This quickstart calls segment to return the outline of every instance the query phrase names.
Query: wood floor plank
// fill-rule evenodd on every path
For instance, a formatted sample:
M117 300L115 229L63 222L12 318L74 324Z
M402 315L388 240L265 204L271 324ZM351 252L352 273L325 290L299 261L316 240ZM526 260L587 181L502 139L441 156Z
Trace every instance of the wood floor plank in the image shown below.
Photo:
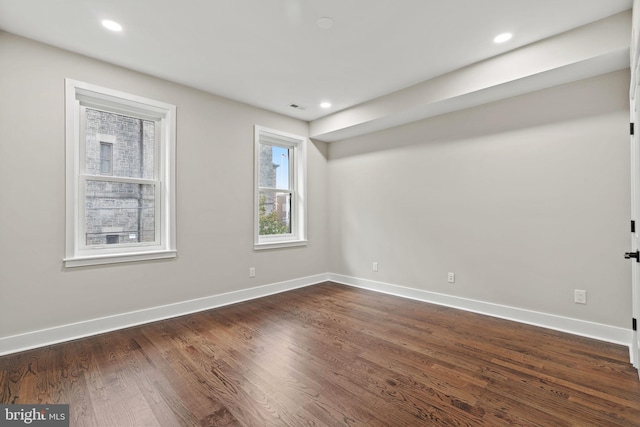
M0 403L69 403L73 426L410 426L418 425L467 426L640 426L640 380L628 361L628 348L532 326L329 283L325 283L239 304L12 355L0 357Z

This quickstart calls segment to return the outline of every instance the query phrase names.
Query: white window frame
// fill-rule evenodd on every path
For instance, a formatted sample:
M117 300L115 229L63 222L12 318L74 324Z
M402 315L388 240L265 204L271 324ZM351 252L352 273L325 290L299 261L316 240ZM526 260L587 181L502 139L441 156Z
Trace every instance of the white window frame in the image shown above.
M75 267L176 257L176 215L175 198L176 106L83 82L65 78L66 124L66 252L63 261L65 267ZM95 109L125 115L155 122L156 141L155 176L151 179L127 178L99 175L86 175L85 170L85 139L83 129L84 112L86 108ZM90 180L150 184L155 186L155 210L156 237L154 243L126 243L113 245L87 246L84 230L85 226L85 183Z
M254 250L272 249L307 245L306 172L307 154L307 138L256 125L254 133ZM275 192L292 193L290 218L291 224L291 234L286 234L259 236L259 201L261 188L259 184L259 156L261 144L274 145L290 149L290 165L289 169L290 189L262 189Z

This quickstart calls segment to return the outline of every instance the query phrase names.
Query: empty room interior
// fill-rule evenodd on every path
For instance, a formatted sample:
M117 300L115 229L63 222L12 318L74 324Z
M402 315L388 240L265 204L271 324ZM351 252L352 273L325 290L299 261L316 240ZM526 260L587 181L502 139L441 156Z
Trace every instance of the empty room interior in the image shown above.
M640 306L640 139L636 136L640 6L636 0L349 0L60 0L0 0L0 422L25 422L29 413L59 415L71 426L373 426L453 425L486 426L640 426L639 340L636 329Z

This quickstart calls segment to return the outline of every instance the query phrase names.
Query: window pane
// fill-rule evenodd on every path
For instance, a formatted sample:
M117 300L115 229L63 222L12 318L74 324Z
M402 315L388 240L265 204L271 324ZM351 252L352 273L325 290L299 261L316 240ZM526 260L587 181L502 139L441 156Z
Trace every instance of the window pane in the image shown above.
M155 242L155 185L149 184L139 184L93 181L86 181L85 214L86 245L99 245L121 243Z
M85 133L86 137L85 155L86 173L95 175L106 174L115 176L135 178L154 179L155 135L155 122L112 113L94 110L87 108L86 113ZM104 135L109 136L109 141L101 141ZM109 172L102 172L109 166Z
M291 234L291 205L292 193L276 192L265 192L261 191L259 195L259 223L260 235L266 235Z
M290 189L290 153L291 149L265 144L260 144L259 153L259 187L268 188Z
M100 145L100 173L104 175L112 175L112 162L113 144L109 143L101 142Z

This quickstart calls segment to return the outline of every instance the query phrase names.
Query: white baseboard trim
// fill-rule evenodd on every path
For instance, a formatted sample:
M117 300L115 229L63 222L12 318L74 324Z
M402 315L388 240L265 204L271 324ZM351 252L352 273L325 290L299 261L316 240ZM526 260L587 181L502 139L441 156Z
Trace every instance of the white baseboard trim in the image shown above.
M0 339L0 355L4 355L95 335L116 330L167 319L271 295L328 281L328 274L316 275L262 286L161 306L84 321L6 337Z
M627 329L518 308L416 289L397 285L330 273L326 273L202 298L84 321L6 337L0 338L0 356L131 327L246 301L271 295L328 281L411 299L450 307L542 327L608 342L628 346L631 351L632 332Z
M336 274L329 273L329 281L388 294L468 311L537 326L612 343L627 346L631 349L632 334L631 330L602 324L518 308L464 298L374 281Z

